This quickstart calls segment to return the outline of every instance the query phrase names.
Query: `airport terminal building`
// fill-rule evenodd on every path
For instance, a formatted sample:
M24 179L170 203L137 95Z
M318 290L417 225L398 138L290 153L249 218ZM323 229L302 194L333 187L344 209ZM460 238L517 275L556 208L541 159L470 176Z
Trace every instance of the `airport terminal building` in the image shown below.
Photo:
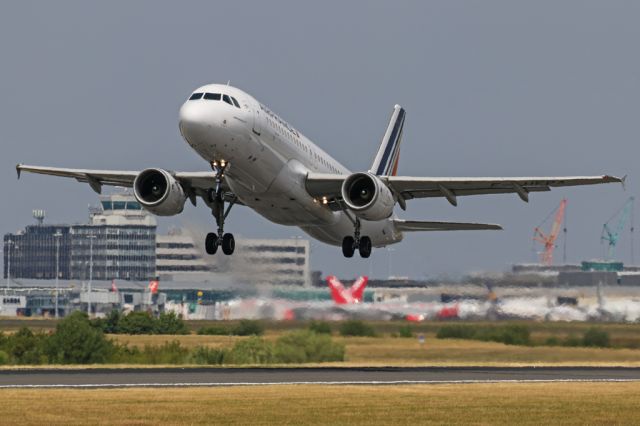
M143 211L141 206L129 196L121 195L102 196L100 208L90 208L90 219L88 224L80 225L46 225L41 222L26 227L24 231L4 235L4 277L32 279L55 279L57 270L59 279L68 280L109 280L114 279L137 280L147 280L155 277L156 222L152 216Z
M236 285L270 285L311 286L309 241L305 239L238 239L236 254L231 257L206 255L200 233L182 229L172 229L166 234L157 234L157 223L155 217L142 208L130 192L100 196L100 206L89 207L89 221L85 224L44 224L44 211L33 212L38 224L27 226L24 230L4 235L4 278L31 280L54 280L57 274L59 280L102 281L122 280L143 282L158 278L164 282L192 283L193 288L203 288L209 283L232 282Z

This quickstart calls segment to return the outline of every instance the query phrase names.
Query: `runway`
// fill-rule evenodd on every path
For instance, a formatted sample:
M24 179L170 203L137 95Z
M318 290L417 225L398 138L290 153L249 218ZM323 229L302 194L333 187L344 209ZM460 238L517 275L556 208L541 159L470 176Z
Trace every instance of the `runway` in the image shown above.
M84 369L50 369L0 370L0 388L57 388L164 387L277 385L294 384L372 385L515 382L597 381L640 381L640 368L558 367L524 367L512 368L490 367L443 367L373 368L178 368Z

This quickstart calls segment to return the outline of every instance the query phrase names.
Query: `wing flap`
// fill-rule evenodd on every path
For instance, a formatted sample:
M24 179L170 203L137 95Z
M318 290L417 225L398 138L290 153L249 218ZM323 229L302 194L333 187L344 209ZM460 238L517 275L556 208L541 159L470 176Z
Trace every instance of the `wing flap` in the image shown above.
M473 230L502 230L503 228L499 225L495 224L475 223L446 222L432 221L414 221L395 219L394 222L395 227L400 231L408 232L419 231L450 231Z

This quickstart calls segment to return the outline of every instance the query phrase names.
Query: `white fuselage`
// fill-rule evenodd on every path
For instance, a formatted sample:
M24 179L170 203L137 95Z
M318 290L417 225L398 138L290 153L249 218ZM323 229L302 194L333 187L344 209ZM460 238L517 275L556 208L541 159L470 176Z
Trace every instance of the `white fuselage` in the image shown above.
M225 95L238 101L239 107L214 96L185 101L180 110L180 132L187 143L208 163L225 160L229 165L225 173L225 180L241 202L272 222L284 225L297 226L316 239L332 245L340 245L345 236L353 235L354 225L343 211L333 211L319 199L311 198L305 187L305 180L308 172L350 175L350 171L258 101L243 91L227 85L210 84L199 88L193 93L204 93ZM401 241L403 234L395 229L391 219L379 221L361 221L361 234L371 237L373 246L379 247Z

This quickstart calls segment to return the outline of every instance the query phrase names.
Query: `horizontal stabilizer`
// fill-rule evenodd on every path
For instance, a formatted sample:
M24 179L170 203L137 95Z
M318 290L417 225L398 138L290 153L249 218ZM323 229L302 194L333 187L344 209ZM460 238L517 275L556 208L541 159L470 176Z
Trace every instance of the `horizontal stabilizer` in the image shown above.
M419 231L447 231L470 230L502 230L502 226L495 224L471 223L441 222L429 221L413 221L396 219L394 222L397 230L406 232Z

